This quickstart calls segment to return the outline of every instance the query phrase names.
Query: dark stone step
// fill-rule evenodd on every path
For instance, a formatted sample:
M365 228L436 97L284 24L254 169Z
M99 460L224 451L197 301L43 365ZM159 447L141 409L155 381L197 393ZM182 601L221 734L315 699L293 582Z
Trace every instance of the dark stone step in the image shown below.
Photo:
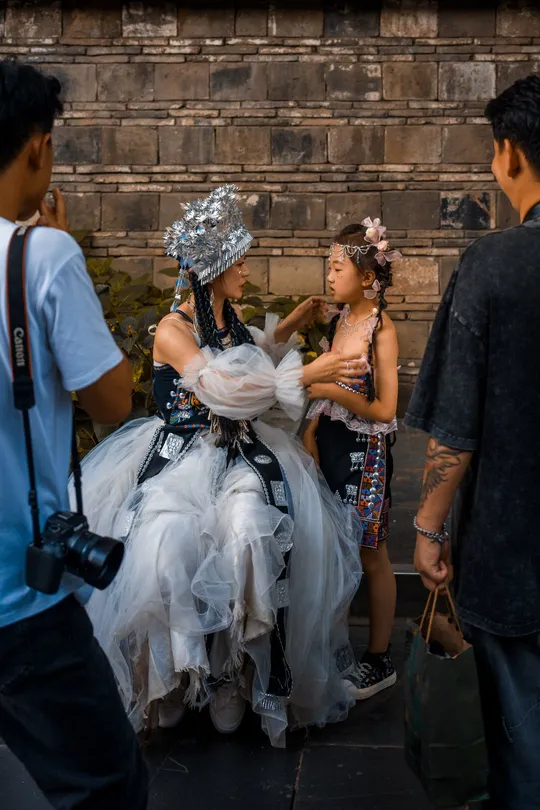
M397 584L397 595L396 618L414 618L423 613L428 593L422 583L419 575L413 570L412 566L394 566ZM368 605L367 579L363 577L360 587L351 606L351 616L356 619L367 619L369 614Z

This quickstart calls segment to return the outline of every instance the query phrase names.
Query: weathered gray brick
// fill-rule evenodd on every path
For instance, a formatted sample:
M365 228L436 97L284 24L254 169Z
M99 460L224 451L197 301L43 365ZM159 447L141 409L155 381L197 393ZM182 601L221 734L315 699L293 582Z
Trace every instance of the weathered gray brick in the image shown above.
M320 2L313 0L312 2L306 3L301 7L294 7L295 3L289 8L276 4L271 6L269 16L269 35L276 37L290 37L309 38L322 36L324 23L323 14ZM296 6L301 5L296 2Z
M497 18L497 35L504 37L536 37L540 36L540 7L532 0L501 0L498 7Z
M53 142L55 154L55 160L57 164L70 164L74 163L89 164L98 164L101 160L101 127L64 126L55 128L53 134Z
M123 36L128 37L173 37L177 35L178 28L177 7L176 2L167 2L161 0L157 3L143 2L128 2L123 5Z
M357 3L335 0L326 4L324 30L325 37L356 37L361 38L378 36L379 32L379 11L376 7L362 10Z
M439 191L387 191L382 193L383 215L383 221L385 226L392 230L437 230L440 225L440 198Z
M325 196L318 194L271 194L270 228L274 229L294 230L298 229L311 230L324 230L325 224Z
M155 128L136 126L124 127L105 127L102 131L102 162L107 165L155 165L157 161L158 150L157 143L158 136Z
M70 39L77 38L85 39L92 38L116 38L122 35L122 10L120 5L108 7L106 2L98 3L92 3L86 6L81 6L81 0L63 0L62 4L63 12L63 36Z
M492 196L488 193L474 193L442 192L441 197L441 227L445 229L466 230L486 230L490 228L493 212L493 203Z
M186 5L180 4L178 21L179 27L179 36L184 37L202 38L223 37L234 37L235 16L233 8L220 8L220 3L211 4L207 3Z
M454 257L442 257L440 261L439 283L440 293L443 294L446 289L457 264L457 259Z
M493 151L493 138L491 126L487 125L453 125L443 128L442 147L442 163L456 163L460 164L481 163L491 163Z
M496 10L494 2L491 9L487 3L483 8L475 7L475 4L464 2L457 3L456 0L439 0L439 28L438 33L440 37L445 38L493 37L495 33Z
M291 127L289 128L272 128L272 162L276 164L322 164L327 160L326 137L326 129L322 127Z
M160 163L164 165L191 165L210 164L214 163L214 129L210 126L180 126L178 127L161 127L159 131L159 153Z
M105 101L141 102L152 101L154 97L154 68L152 64L139 63L133 64L98 64L97 69L98 93L98 100Z
M267 99L266 65L264 63L243 63L234 64L218 63L210 66L210 95L213 100L250 100L255 101Z
M388 37L411 37L415 38L430 37L435 37L437 33L438 21L436 0L383 0L383 6L381 14L381 35Z
M270 225L270 195L267 193L243 192L238 195L239 205L242 211L244 222L247 228L253 231L267 230Z
M73 231L84 230L97 231L101 225L101 196L97 193L75 193L67 191L64 195L66 206L67 215L70 223L70 227Z
M415 321L411 320L395 321L399 347L399 357L402 359L421 358L424 352L428 337L430 324L426 318L426 321Z
M486 62L457 62L455 63L444 63L440 65L439 88L439 95L442 100L478 100L486 102L495 95L495 64Z
M7 0L5 7L5 36L20 39L26 38L31 39L58 38L62 33L62 19L61 0L53 0L47 3L40 2L40 0Z
M96 66L91 64L51 64L47 66L47 72L55 76L60 82L62 86L62 99L69 102L88 101L96 101L97 94Z
M159 217L159 195L154 193L122 193L107 193L102 196L102 229L106 231L148 231L157 230Z
M540 63L536 61L533 62L527 61L513 62L502 62L497 65L497 83L496 90L497 94L501 93L519 79L525 78L532 74L536 74L540 72Z
M201 100L209 98L209 63L176 63L155 64L155 100L177 100L192 99Z
M238 8L236 13L235 32L236 36L241 37L266 37L268 30L268 9L266 3L261 3L261 8L245 7Z
M381 65L375 64L350 63L352 64L328 64L326 75L327 91L329 99L350 100L363 100L376 101L381 98L382 85L381 76Z
M391 62L384 65L383 76L384 98L389 100L418 99L437 99L437 64L429 62Z
M383 162L384 152L384 143L383 128L379 126L344 126L330 129L328 140L329 162L336 164L374 164Z
M269 280L269 293L279 295L320 294L324 293L324 262L322 258L315 257L285 256L283 257L270 257Z
M268 99L282 101L289 100L300 101L305 100L312 101L325 99L324 65L319 63L312 64L295 62L289 62L283 63L273 62L268 64Z
M221 163L230 164L247 164L268 163L270 159L270 129L265 127L221 127L216 130L216 160Z
M439 268L437 260L430 257L411 256L403 258L392 264L393 278L392 294L435 295L439 294Z
M392 164L425 163L439 163L441 158L441 127L434 125L411 125L407 126L392 126L386 128L385 137L385 158L387 162Z
M381 217L381 194L377 192L358 193L327 194L327 230L337 233L345 227L355 223L359 224L368 216L372 218Z

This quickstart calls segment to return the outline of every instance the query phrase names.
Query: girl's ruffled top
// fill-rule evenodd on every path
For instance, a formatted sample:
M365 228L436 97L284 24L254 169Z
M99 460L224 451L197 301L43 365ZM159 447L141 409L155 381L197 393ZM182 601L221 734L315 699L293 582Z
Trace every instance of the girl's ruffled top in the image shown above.
M397 421L395 417L389 424L370 420L353 413L335 401L326 399L313 401L306 418L315 419L324 414L334 421L341 421L353 432L366 435L389 434L397 430ZM364 337L369 342L373 342L373 336L377 323L377 317L374 315L365 322ZM366 377L361 377L357 383L347 386L341 386L360 394L367 395ZM324 351L331 351L331 347L327 340L323 339L320 344ZM342 318L347 317L348 307L342 313Z

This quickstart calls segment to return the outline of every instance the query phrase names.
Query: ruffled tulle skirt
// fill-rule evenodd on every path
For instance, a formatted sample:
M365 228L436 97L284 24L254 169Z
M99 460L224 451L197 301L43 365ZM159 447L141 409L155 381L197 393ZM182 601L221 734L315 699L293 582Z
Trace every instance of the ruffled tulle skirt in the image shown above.
M216 447L209 433L198 438L183 458L169 462L160 473L137 487L138 472L161 420L154 418L133 421L103 442L83 461L83 486L86 513L93 531L125 540L126 551L121 570L108 590L94 592L87 606L97 638L111 662L125 707L136 729L141 729L149 703L168 694L188 679L188 699L199 706L209 699L208 683L221 677L243 679L252 705L274 745L284 745L286 727L319 725L344 719L351 704L336 664L336 652L348 643L347 610L360 582L359 542L362 528L354 513L333 496L299 443L281 430L258 421L253 424L258 435L273 450L285 474L289 492L289 516L266 502L258 477L241 458L227 465L227 451ZM292 674L292 694L278 706L265 699L271 670L270 633L285 598L286 658ZM286 594L278 581L284 567L284 550L290 548Z

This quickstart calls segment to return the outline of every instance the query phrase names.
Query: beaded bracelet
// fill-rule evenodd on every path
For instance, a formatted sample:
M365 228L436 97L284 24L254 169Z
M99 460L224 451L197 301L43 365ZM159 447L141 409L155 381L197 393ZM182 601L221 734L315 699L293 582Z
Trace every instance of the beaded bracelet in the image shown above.
M336 384L340 387L352 393L361 394L363 393L360 389L359 391L359 386L355 388L355 387L349 385L341 382L342 381L336 381Z
M422 528L418 525L416 517L413 520L413 524L416 531L430 540L430 542L437 542L442 544L448 540L449 536L445 528L440 532L434 531L430 531Z

